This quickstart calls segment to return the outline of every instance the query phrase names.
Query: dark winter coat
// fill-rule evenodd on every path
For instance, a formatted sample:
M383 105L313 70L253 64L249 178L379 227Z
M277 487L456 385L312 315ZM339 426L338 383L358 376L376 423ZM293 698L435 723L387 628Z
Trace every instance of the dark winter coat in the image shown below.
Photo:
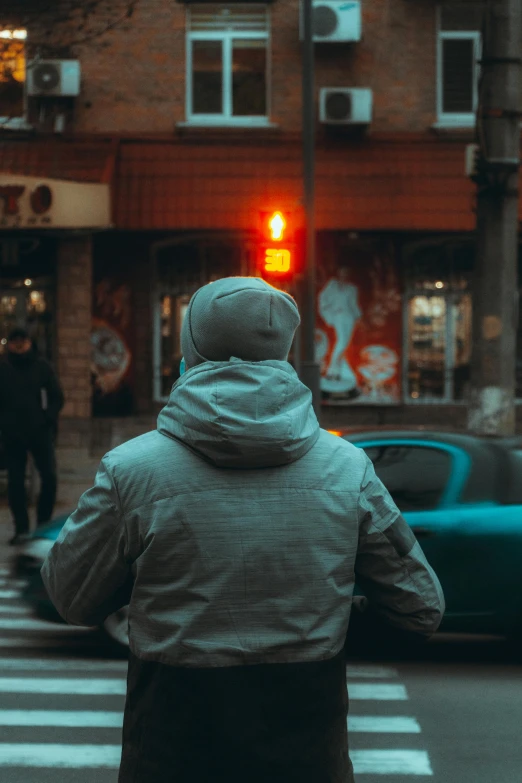
M60 614L71 624L96 625L117 608L130 603L129 635L131 652L119 783L351 783L353 778L347 750L346 722L347 700L343 651L356 579L382 618L399 628L428 636L437 629L445 607L439 581L364 452L319 428L309 392L286 361L247 362L232 361L197 365L178 380L158 420L158 429L117 447L103 458L93 489L86 491L49 554L41 572L48 591Z
M9 353L0 362L0 436L6 446L13 441L30 441L56 431L59 413L64 403L64 396L54 370L48 362L32 350L21 356Z

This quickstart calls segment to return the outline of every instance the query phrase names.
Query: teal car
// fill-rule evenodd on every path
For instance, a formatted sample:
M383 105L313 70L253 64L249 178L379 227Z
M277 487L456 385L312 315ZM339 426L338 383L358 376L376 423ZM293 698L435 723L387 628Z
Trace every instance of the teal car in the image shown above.
M446 600L447 610L440 630L448 632L491 634L522 637L522 439L480 439L468 435L412 431L364 431L335 433L364 449L373 463L376 471L411 527L442 584ZM40 566L67 518L66 514L35 530L30 541L20 548L16 560L16 572L27 579L26 599L40 616L61 621L48 598L40 577ZM123 649L128 645L126 608L105 620L103 630L116 646Z
M446 612L440 630L455 633L499 634L512 637L522 635L522 439L479 438L458 434L396 430L339 434L364 450L372 461L376 472L387 488L410 526L441 582L446 600Z

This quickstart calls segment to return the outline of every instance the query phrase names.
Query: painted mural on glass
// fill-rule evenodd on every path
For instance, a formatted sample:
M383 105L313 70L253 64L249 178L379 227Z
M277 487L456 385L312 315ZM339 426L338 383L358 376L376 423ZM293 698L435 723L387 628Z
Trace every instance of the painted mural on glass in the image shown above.
M131 292L128 284L116 282L108 278L104 278L95 285L93 314L91 332L91 375L93 386L93 415L102 415L117 416L131 413L133 404L132 383L133 361L130 346L132 342L131 325Z
M402 337L401 293L396 262L392 245L374 240L353 240L344 244L334 237L324 240L319 266L318 283L316 345L316 356L321 365L321 389L323 397L363 403L391 404L400 402L400 364Z

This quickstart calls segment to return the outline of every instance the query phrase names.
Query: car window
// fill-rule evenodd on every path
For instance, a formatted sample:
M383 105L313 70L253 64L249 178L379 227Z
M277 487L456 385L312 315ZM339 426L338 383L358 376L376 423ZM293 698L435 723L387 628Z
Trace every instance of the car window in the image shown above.
M511 449L511 453L512 472L509 490L508 492L507 503L516 505L521 504L522 506L522 449Z
M401 511L418 511L436 508L440 502L451 472L451 457L448 452L435 447L415 446L400 444L384 444L363 448L372 461L377 475L389 491L393 499Z

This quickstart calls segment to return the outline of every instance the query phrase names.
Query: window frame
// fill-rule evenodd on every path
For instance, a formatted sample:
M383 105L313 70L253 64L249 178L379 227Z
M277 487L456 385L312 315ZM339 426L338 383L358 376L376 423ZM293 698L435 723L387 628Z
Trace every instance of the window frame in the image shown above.
M480 67L479 62L482 50L482 36L480 31L454 31L442 30L441 22L442 8L440 4L437 8L437 31L436 54L437 65L436 104L437 120L436 127L450 127L471 128L475 126L479 97L479 87ZM443 112L443 48L445 40L472 40L474 44L475 59L474 64L473 105L473 113Z
M443 452L450 458L450 468L448 478L444 489L440 496L438 504L435 508L401 512L405 514L436 513L445 508L452 508L458 505L462 505L461 499L463 491L470 476L472 464L469 454L461 448L448 443L422 439L398 437L399 438L365 439L351 441L355 446L364 450L375 447L405 447L434 449Z
M15 117L4 116L0 114L0 130L27 130L32 128L27 119L28 115L27 80L27 75L28 61L27 52L28 32L26 28L20 28L16 27L11 28L7 27L2 29L8 29L12 31L21 29L25 30L26 36L23 40L24 44L24 54L26 74L26 78L23 85L23 114Z
M462 294L449 290L441 290L435 291L425 288L413 289L409 288L404 292L403 305L403 352L404 360L402 364L403 375L402 382L404 403L412 405L436 405L440 404L469 405L468 399L456 400L454 376L455 366L455 326L453 316L454 306ZM410 346L409 311L410 301L417 296L436 296L444 299L446 304L445 342L444 349L444 397L424 397L414 398L409 395L409 383L408 379Z
M271 103L271 8L265 4L266 20L266 31L242 31L224 30L192 31L190 23L191 8L187 8L186 15L186 55L185 104L186 125L196 126L241 127L265 127L270 125ZM232 112L232 60L233 40L266 40L266 115L234 116ZM193 113L192 108L193 88L192 53L192 41L222 41L222 79L223 113L206 114Z

